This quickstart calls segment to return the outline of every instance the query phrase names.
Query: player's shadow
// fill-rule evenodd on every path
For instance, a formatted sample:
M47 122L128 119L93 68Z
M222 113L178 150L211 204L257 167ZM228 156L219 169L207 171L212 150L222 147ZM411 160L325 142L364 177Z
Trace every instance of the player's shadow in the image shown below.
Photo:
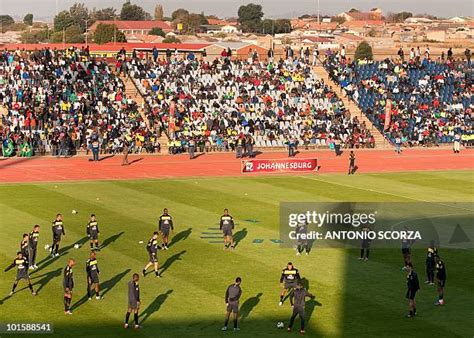
M142 323L143 323L153 314L159 310L169 296L173 291L172 288L165 293L163 293L157 296L149 306L140 314L141 322Z
M258 304L263 293L258 293L257 295L246 300L242 305L239 312L240 314L241 322L243 322L249 316L251 312Z
M242 240L246 237L248 233L247 228L245 228L235 233L233 237L234 237L234 247L237 247Z
M55 260L55 258L51 257L49 252L48 250L48 255L36 264L40 267L39 268L35 270L30 274L34 274L42 270L46 267L53 263ZM89 237L85 236L74 243L64 247L59 250L60 255L64 255L68 254L70 249L71 249L77 244L81 246L85 243L86 243L88 238Z
M187 230L184 230L178 233L174 236L169 244L169 247L171 247L178 243L178 242L186 240L190 235L192 232L192 228L188 228Z
M102 291L102 297L103 297L112 290L114 286L123 279L131 270L132 269L127 269L122 272L118 274L110 279L100 284Z
M60 276L62 270L63 269L59 268L57 269L32 278L33 280L34 278L35 282L32 286L38 286L35 291L38 293L54 278Z
M129 162L128 164L131 165L138 162L143 160L144 159L142 156L141 158L135 159Z
M314 298L313 298L306 302L306 311L307 315L306 317L308 322L309 322L316 306L321 306L323 305ZM305 279L307 278L303 278L302 277L301 282L306 290L311 293L310 289L310 285L309 280Z
M160 275L162 276L172 265L175 262L179 260L182 260L181 256L186 253L186 250L184 250L168 258L165 262L160 269Z
M102 249L106 248L108 246L113 243L118 239L124 234L124 231L121 232L111 236L103 241L102 245L99 247Z

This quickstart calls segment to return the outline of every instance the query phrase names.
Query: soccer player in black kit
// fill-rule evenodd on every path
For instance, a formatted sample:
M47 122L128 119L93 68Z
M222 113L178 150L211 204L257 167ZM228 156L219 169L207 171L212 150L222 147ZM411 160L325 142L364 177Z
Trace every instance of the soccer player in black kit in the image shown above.
M30 249L29 260L30 269L36 269L38 268L36 264L37 250L38 243L39 237L40 226L39 225L35 225L32 231L30 232L29 237L29 245Z
M154 232L153 236L150 239L147 244L146 248L149 255L149 261L146 265L142 271L144 277L146 276L146 272L149 267L153 265L154 267L155 275L156 277L160 277L158 270L158 266L157 253L159 249L158 240L158 232Z
M289 325L287 330L290 332L297 316L299 316L301 321L300 333L303 334L305 333L305 302L307 297L314 298L314 296L306 290L303 286L301 282L298 282L296 288L293 293L290 297L290 302L293 308L293 310Z
M361 244L360 255L359 260L368 261L370 252L370 246L371 240L368 238L366 238L364 237L361 242ZM360 230L363 231L367 234L372 230L369 227L365 226Z
M65 314L69 315L73 314L70 308L71 306L73 289L74 287L73 271L73 267L75 264L75 260L71 258L70 258L64 270L63 275L64 300L64 310Z
M238 323L239 300L242 294L242 290L240 286L241 282L242 281L240 277L237 277L234 283L228 286L225 295L226 311L226 315L224 325L221 331L227 331L228 327L228 323L230 318L231 312L233 315L234 332L239 330Z
M434 244L434 241L431 241L429 246L427 250L426 263L426 267L427 279L425 283L430 285L434 285L435 264L435 256L439 255L438 254L438 251Z
M438 299L435 303L435 305L444 305L444 289L446 282L446 270L444 262L443 262L439 256L435 256L436 272L436 278L438 286L437 290L438 292Z
M349 166L348 175L354 174L356 169L356 164L355 166L356 158L355 154L351 149L349 156Z
M87 291L88 299L91 300L92 298L92 290L94 290L96 299L99 300L100 298L99 291L100 287L99 280L99 275L100 273L96 256L96 252L92 251L91 250L90 257L86 262L86 269L88 285Z
M407 290L406 297L409 301L409 314L406 316L409 318L416 316L416 306L415 297L417 292L420 288L419 281L417 273L413 270L413 266L410 262L406 267L407 275Z
M299 257L304 250L307 256L308 255L311 249L311 247L308 239L306 239L306 235L308 234L308 225L306 221L303 223L301 223L297 225L296 230L297 235L299 236L297 240L297 245L296 249L297 251L296 255Z
M295 287L296 287L299 280L300 280L300 276L298 271L299 270L295 268L291 262L289 262L286 268L282 270L282 273L280 279L280 283L284 285L282 285L282 289L280 295L280 299L279 306L283 306L283 301L285 296L288 291L292 292Z
M404 267L403 265L402 270L406 270L407 265L411 263L411 248L414 242L414 240L411 240L407 238L403 238L402 241L402 254L404 262ZM403 230L408 231L408 227L405 226Z
M170 233L174 230L173 222L172 217L168 214L168 210L169 209L165 208L162 215L160 216L158 229L161 234L162 238L162 249L164 250L168 250L168 241Z
M51 251L52 257L58 257L59 255L59 245L61 240L61 236L65 234L63 222L63 218L61 214L57 214L56 218L55 219L52 223L53 242L51 246Z
M138 313L140 305L140 301L139 278L139 274L135 273L132 278L132 280L128 282L128 307L127 312L125 318L124 329L129 327L128 321L129 322L130 315L133 311L134 316L134 320L135 328L136 329L140 328L138 321Z
M100 245L99 247L98 237L100 232L99 229L98 222L95 215L93 214L92 214L89 221L87 225L87 235L90 240L90 248L93 249L95 243L95 250L100 251Z
M224 213L220 220L220 229L223 233L224 239L224 251L228 248L230 243L230 248L233 249L234 247L233 232L234 226L234 222L232 216L229 214L228 209L224 209Z
M23 234L22 240L20 244L20 251L21 251L24 258L28 261L29 261L29 235L25 233L26 234Z
M33 289L29 275L28 270L28 266L29 264L27 259L23 255L21 251L18 251L16 257L13 261L4 271L6 272L15 267L17 268L17 273L16 278L9 296L13 295L14 292L20 280L26 280L28 284L28 288L30 289L32 295L35 297L36 293Z

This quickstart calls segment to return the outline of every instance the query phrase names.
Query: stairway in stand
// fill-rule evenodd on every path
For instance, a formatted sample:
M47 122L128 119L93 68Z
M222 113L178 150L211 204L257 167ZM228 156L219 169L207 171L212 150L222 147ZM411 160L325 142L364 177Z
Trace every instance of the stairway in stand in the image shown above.
M125 86L125 95L127 98L131 98L137 103L139 112L146 124L148 128L150 128L150 124L145 112L146 107L145 104L145 100L143 96L137 88L134 83L132 79L128 76L121 74L120 78L121 78ZM167 134L163 133L158 139L160 143L161 147L161 153L168 153L168 139Z
M330 79L326 70L323 66L314 66L313 69L316 75L324 80L324 82L332 86L338 94L339 98L343 101L344 105L350 112L352 116L356 116L361 123L364 122L371 132L374 137L375 141L375 149L392 149L392 146L382 134L373 124L366 116L356 104L343 95L342 90L339 85L334 82Z

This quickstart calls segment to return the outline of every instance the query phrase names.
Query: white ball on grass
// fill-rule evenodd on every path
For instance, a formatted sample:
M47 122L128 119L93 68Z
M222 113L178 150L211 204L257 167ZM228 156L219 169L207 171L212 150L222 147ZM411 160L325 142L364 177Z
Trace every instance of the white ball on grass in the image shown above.
M76 210L72 210L72 214L75 215L78 213Z
M50 247L47 243L44 247L45 250L48 250Z
M284 328L284 323L280 321L280 322L277 323L277 328L280 329Z
M141 244L145 243L141 240L137 243Z
M79 244L75 244L74 247L75 249L79 249L80 247L80 245Z

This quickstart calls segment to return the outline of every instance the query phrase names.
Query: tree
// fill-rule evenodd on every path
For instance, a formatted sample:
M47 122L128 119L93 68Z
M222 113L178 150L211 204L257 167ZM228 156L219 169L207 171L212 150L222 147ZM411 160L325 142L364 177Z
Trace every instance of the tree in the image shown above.
M176 10L172 13L172 20L175 21L183 18L189 15L189 13L186 9L180 8Z
M288 19L278 19L276 20L275 21L275 25L274 32L275 34L290 33L292 30L291 21Z
M48 38L48 30L46 29L42 29L44 30L39 30L25 31L22 33L20 39L22 43L32 43L30 44L36 43L47 42Z
M0 15L0 27L2 30L2 32L5 32L7 27L15 23L14 19L11 16L7 15Z
M129 0L127 0L123 5L121 10L120 17L121 20L132 21L142 21L146 19L146 18L150 16L147 12L145 12L143 8L137 5L133 5Z
M162 20L164 15L163 6L159 4L155 6L154 16L155 20L163 21Z
M104 21L110 21L114 19L117 15L116 13L116 9L111 7L106 7L108 8L104 8L97 10L95 8L91 14L91 16L94 21L99 21L97 20Z
M85 32L86 29L86 21L88 21L90 16L89 11L86 6L82 3L74 3L69 9L69 13L71 17L73 24L79 27L80 27L81 31ZM91 22L87 22L89 25L90 23Z
M408 18L412 17L414 15L410 12L402 12L398 13L388 13L387 17L387 21L389 22L396 23L401 23L405 21Z
M33 25L33 18L34 18L33 14L29 13L27 14L26 14L23 20L24 23L30 26Z
M54 31L56 32L60 32L72 25L74 24L74 22L69 12L65 10L60 12L55 16L54 21Z
M77 25L71 25L62 31L58 31L54 32L51 36L51 41L54 42L59 43L65 41L63 42L70 43L82 43L86 40L84 40L84 35L82 29Z
M200 25L208 25L209 23L208 19L207 18L204 13L205 12L201 12L200 17Z
M331 22L337 22L339 24L344 24L342 23L346 22L346 18L343 16L335 16L331 18Z
M151 29L148 34L151 35L153 35L165 37L166 34L165 33L162 29L158 27L155 27Z
M262 20L263 14L261 5L251 3L249 4L240 6L238 10L238 21L242 27L243 32L256 32L260 31Z
M351 10L349 10L349 13L359 13L360 11L359 10L355 8L351 8Z
M172 35L171 35L167 37L161 42L166 43L181 43L181 41L179 39Z
M114 41L114 35L116 38L118 43L119 42L126 42L126 38L124 34L117 29L115 25L111 24L98 24L93 36L94 40L97 44L101 44Z
M356 49L354 58L357 60L370 59L370 60L373 59L373 55L372 48L366 41L362 41L357 47Z

